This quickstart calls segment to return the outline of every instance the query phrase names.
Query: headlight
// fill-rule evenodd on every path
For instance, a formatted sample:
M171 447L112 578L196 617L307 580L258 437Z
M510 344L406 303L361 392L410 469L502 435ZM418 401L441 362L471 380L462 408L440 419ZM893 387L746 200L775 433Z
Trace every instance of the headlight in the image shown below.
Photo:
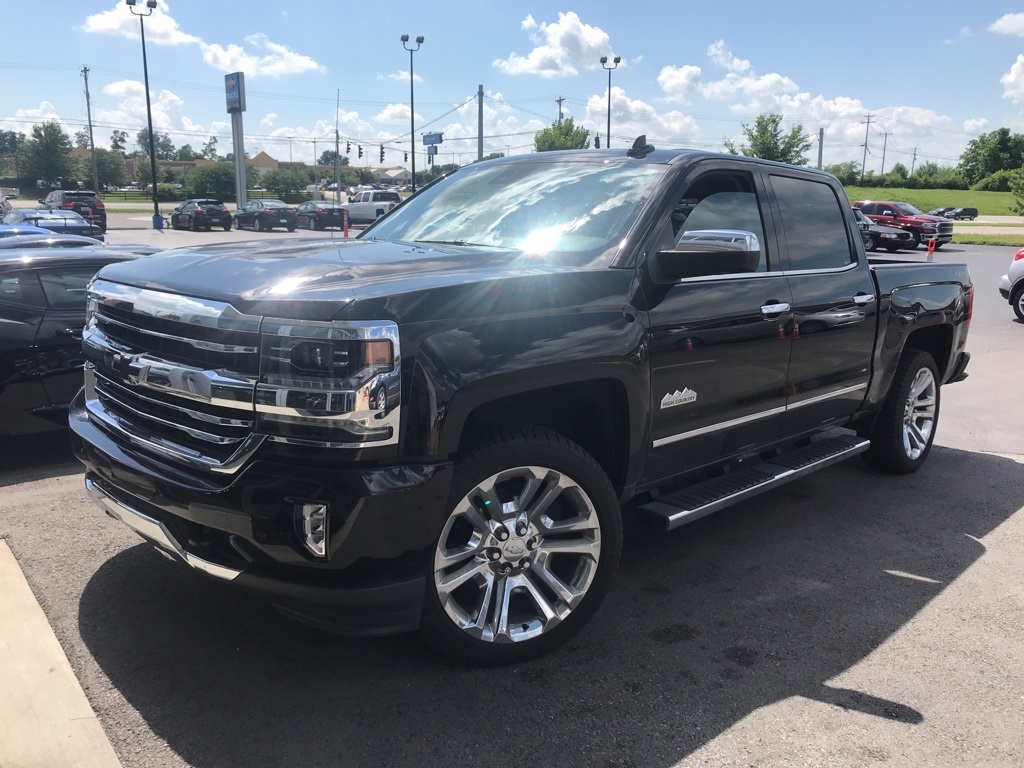
M392 443L397 440L398 412L375 409L373 396L382 387L397 392L401 380L398 329L393 322L302 323L269 319L262 326L260 383L256 387L256 405L260 430L284 441L329 443L350 446Z

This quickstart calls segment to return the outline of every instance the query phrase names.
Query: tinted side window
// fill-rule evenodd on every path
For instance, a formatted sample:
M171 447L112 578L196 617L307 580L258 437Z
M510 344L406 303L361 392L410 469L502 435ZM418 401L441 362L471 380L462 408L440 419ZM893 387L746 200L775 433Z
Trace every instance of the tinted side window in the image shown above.
M81 309L84 313L86 306L86 287L100 266L72 266L39 271L39 277L49 308L62 310L69 309Z
M788 251L788 269L795 270L842 268L855 261L855 252L850 245L842 205L830 185L821 182L776 175L771 175L771 181L776 197Z
M17 272L15 273L0 274L0 306L7 305L34 307L41 307L44 303L35 274L28 272ZM4 316L0 310L0 317Z

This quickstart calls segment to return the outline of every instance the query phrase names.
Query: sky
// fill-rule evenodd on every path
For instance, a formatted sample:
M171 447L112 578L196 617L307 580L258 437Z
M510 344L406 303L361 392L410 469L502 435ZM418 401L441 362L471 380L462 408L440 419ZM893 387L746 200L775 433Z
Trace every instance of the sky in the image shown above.
M245 149L251 156L263 150L278 159L311 162L340 134L342 153L350 141L352 165L379 165L379 146L385 145L385 166L403 165L410 143L410 59L400 35L426 38L413 58L417 165L425 163L422 133L443 133L438 162L470 163L477 154L478 86L484 89L484 153L522 154L532 151L534 133L563 116L607 138L609 75L599 58L622 58L611 74L611 147L627 147L641 133L655 146L722 149L725 138L742 142L742 130L764 112L781 112L786 130L799 123L813 141L808 164L817 163L820 128L824 164L865 160L868 172L929 162L954 166L971 139L1002 127L1024 133L1024 3L992 0L961 2L907 0L872 5L784 0L655 3L643 6L599 0L577 3L461 0L375 3L208 0L160 0L144 23L154 129L198 150L212 134L221 154L233 150L223 85L226 73L243 71L246 84ZM71 135L86 125L83 67L88 67L96 145L107 148L113 129L127 130L131 143L147 122L139 21L123 0L37 0L7 29L0 64L0 129L29 133L34 123L57 119Z

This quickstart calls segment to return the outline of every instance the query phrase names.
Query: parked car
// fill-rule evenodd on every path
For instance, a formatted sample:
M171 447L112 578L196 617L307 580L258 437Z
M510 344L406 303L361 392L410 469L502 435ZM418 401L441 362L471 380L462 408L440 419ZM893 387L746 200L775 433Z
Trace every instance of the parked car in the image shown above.
M105 233L107 229L107 215L104 204L96 192L88 190L55 190L39 201L41 209L67 211L74 211L90 222L99 226L101 231Z
M978 215L978 209L971 207L962 207L952 209L947 215L948 218L955 220L974 220Z
M278 227L283 227L292 232L296 229L296 208L288 205L279 199L266 199L264 200L250 200L234 216L235 225L238 229L251 228L258 231L271 230Z
M887 201L868 201L853 202L854 206L860 209L876 224L904 229L912 234L913 242L909 249L915 249L922 243L934 240L938 249L952 240L953 224L945 218L926 214L908 203Z
M854 207L853 212L864 237L865 249L874 252L880 247L891 253L901 248L911 250L915 247L914 240L910 232L899 228L883 226L875 223L858 208Z
M343 218L344 205L330 201L308 201L299 205L297 209L296 223L299 228L305 227L311 230L321 230L332 227L342 227L344 223Z
M40 235L48 235L53 234L51 230L40 227L29 225L18 225L0 224L0 238L14 237L33 234ZM0 217L1 222L3 217Z
M95 310L84 333L86 387L71 409L72 447L85 466L84 484L101 509L153 541L184 566L264 595L285 615L363 635L413 630L463 663L516 664L564 643L591 618L615 581L624 518L648 517L666 531L860 453L877 470L906 474L923 467L936 435L944 387L965 374L973 285L964 263L868 262L842 188L834 176L800 167L702 151L654 149L641 138L630 148L543 153L474 163L425 188L354 239L248 242L243 249L204 245L161 255L158 270L143 261L106 267L89 288ZM891 486L894 506L918 493L921 482Z
M172 212L170 219L172 229L186 228L195 231L202 229L209 230L215 226L220 227L229 232L232 226L232 215L223 202L215 199L203 198L186 200Z
M929 215L945 217L948 218L949 212L953 211L955 207L939 207L928 212Z
M389 212L402 202L401 196L396 192L389 192L370 189L364 189L351 196L348 203L343 206L349 211L349 223L371 223Z
M999 288L1000 295L1010 302L1019 321L1024 322L1024 247L1015 253L1007 274L1000 277Z
M151 255L165 250L156 246L140 244L111 244L101 243L92 238L76 235L58 235L45 230L39 230L44 234L27 234L0 239L0 250L8 250L16 248L90 248L94 249L99 248L106 251L138 255Z
M83 365L82 334L86 316L86 288L96 271L105 265L130 259L133 255L99 247L94 248L6 250L0 255L0 434L17 435L67 428L67 406L81 386Z
M69 210L54 211L46 210L23 209L9 211L0 222L13 225L31 226L48 230L53 233L82 235L94 238L98 241L104 241L104 233L98 225L88 222L78 214Z

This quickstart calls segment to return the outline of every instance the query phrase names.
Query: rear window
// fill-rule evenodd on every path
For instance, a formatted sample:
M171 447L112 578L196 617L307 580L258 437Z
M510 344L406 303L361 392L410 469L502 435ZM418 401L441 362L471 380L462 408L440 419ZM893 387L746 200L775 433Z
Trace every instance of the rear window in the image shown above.
M98 199L98 195L93 192L69 192L65 193L65 197L70 200L91 201Z
M397 203L402 201L399 193L387 192L378 192L373 194L373 199L376 201L388 201Z

